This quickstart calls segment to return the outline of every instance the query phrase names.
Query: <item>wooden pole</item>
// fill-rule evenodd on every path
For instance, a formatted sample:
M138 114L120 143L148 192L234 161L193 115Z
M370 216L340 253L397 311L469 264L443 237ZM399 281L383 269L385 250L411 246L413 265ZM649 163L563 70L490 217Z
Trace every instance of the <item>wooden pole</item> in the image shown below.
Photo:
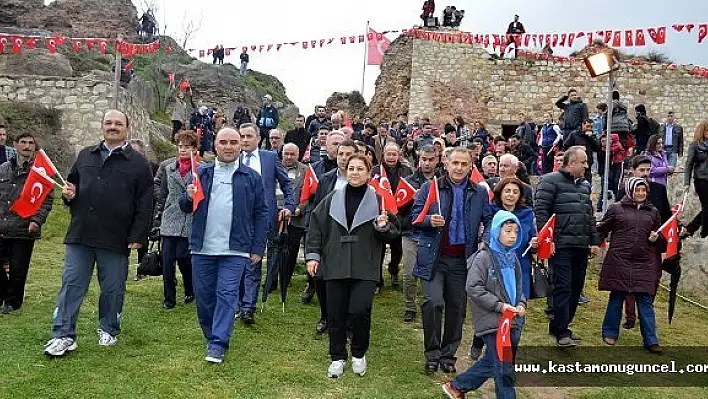
M117 45L114 45L115 57L115 66L113 88L113 94L112 109L118 109L118 102L120 82L121 72L122 68L121 63L121 54L119 50ZM122 40L122 36L118 34L117 38L117 42Z

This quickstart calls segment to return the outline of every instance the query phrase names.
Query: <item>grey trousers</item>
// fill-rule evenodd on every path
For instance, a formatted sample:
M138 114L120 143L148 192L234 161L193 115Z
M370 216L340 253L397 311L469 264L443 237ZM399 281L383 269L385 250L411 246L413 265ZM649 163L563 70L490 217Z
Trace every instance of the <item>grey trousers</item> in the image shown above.
M120 315L122 311L128 273L129 252L121 253L75 244L66 244L65 262L62 273L62 285L57 299L52 332L54 338L76 337L76 325L81 305L88 290L93 273L94 265L97 265L97 272L100 289L99 306L99 325L102 330L114 336L118 335L120 331Z
M424 300L422 306L422 315L424 335L425 356L428 362L443 363L450 365L454 365L456 361L456 352L461 342L466 304L465 286L467 273L466 264L464 257L456 258L440 255L439 262L433 276L432 280L428 281L423 280L423 290Z
M413 270L415 265L417 252L417 242L409 236L406 235L402 236L403 260L402 258L404 271L403 277L404 299L405 299L404 306L405 311L417 312L416 300L418 288L417 285L417 279L413 274Z

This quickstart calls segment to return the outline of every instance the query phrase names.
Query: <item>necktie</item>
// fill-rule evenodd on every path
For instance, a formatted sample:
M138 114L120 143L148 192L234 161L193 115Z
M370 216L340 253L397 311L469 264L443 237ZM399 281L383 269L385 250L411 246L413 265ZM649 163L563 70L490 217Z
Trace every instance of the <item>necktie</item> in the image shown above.
M245 161L245 165L246 167L250 167L250 162L253 155L252 153L246 153L245 156L246 160Z

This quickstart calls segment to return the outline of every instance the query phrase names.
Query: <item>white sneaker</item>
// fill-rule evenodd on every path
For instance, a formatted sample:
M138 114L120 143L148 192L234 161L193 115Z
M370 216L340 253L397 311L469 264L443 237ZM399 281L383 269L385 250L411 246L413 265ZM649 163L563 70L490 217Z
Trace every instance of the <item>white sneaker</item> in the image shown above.
M63 338L54 338L50 340L45 344L44 349L45 347L44 354L51 357L59 357L63 356L68 352L73 351L77 349L77 345L74 339L67 337Z
M99 337L98 344L100 346L112 346L116 344L117 342L117 338L108 333L101 329L97 329Z
M352 369L354 373L360 376L364 376L366 372L367 366L366 360L365 356L361 358L352 357Z
M338 360L336 361L332 361L328 369L327 376L330 378L338 378L342 376L344 372L344 369L346 361L342 360Z

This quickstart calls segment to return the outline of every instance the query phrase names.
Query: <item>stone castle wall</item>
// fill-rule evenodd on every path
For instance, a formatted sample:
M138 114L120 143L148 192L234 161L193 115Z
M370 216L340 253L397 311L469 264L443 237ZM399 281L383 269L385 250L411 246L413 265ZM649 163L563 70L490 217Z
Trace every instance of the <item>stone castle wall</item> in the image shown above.
M64 77L16 76L0 76L0 106L7 101L38 104L61 111L61 132L77 152L82 148L96 143L102 138L100 122L106 110L111 108L113 97L112 83L106 81ZM119 88L119 109L127 114L131 122L130 138L142 139L148 144L151 134L164 134L164 127L152 121L142 101L132 93Z
M596 103L607 101L607 78L590 78L582 62L560 64L551 61L492 59L485 49L467 44L446 44L430 41L401 37L392 43L391 49L386 54L369 114L376 119L393 119L400 113L406 113L410 118L428 116L434 124L451 123L454 116L461 115L468 122L482 120L493 135L501 133L503 125L518 125L522 112L541 122L544 113L551 111L556 119L560 113L553 103L571 87L578 90L593 114ZM623 65L617 75L617 87L632 117L634 105L641 103L646 105L649 115L661 122L668 111L674 111L678 120L684 127L686 148L690 142L697 124L708 118L705 104L708 99L708 80L689 75L692 67L666 68L660 65ZM685 239L682 253L684 272L680 288L682 292L708 299L708 263L705 256L708 251L708 240L698 238L697 233L695 238ZM683 167L670 179L669 194L672 203L681 199L683 185ZM692 217L701 209L697 197L692 194L685 212L686 218ZM684 159L679 159L679 165L683 165Z

